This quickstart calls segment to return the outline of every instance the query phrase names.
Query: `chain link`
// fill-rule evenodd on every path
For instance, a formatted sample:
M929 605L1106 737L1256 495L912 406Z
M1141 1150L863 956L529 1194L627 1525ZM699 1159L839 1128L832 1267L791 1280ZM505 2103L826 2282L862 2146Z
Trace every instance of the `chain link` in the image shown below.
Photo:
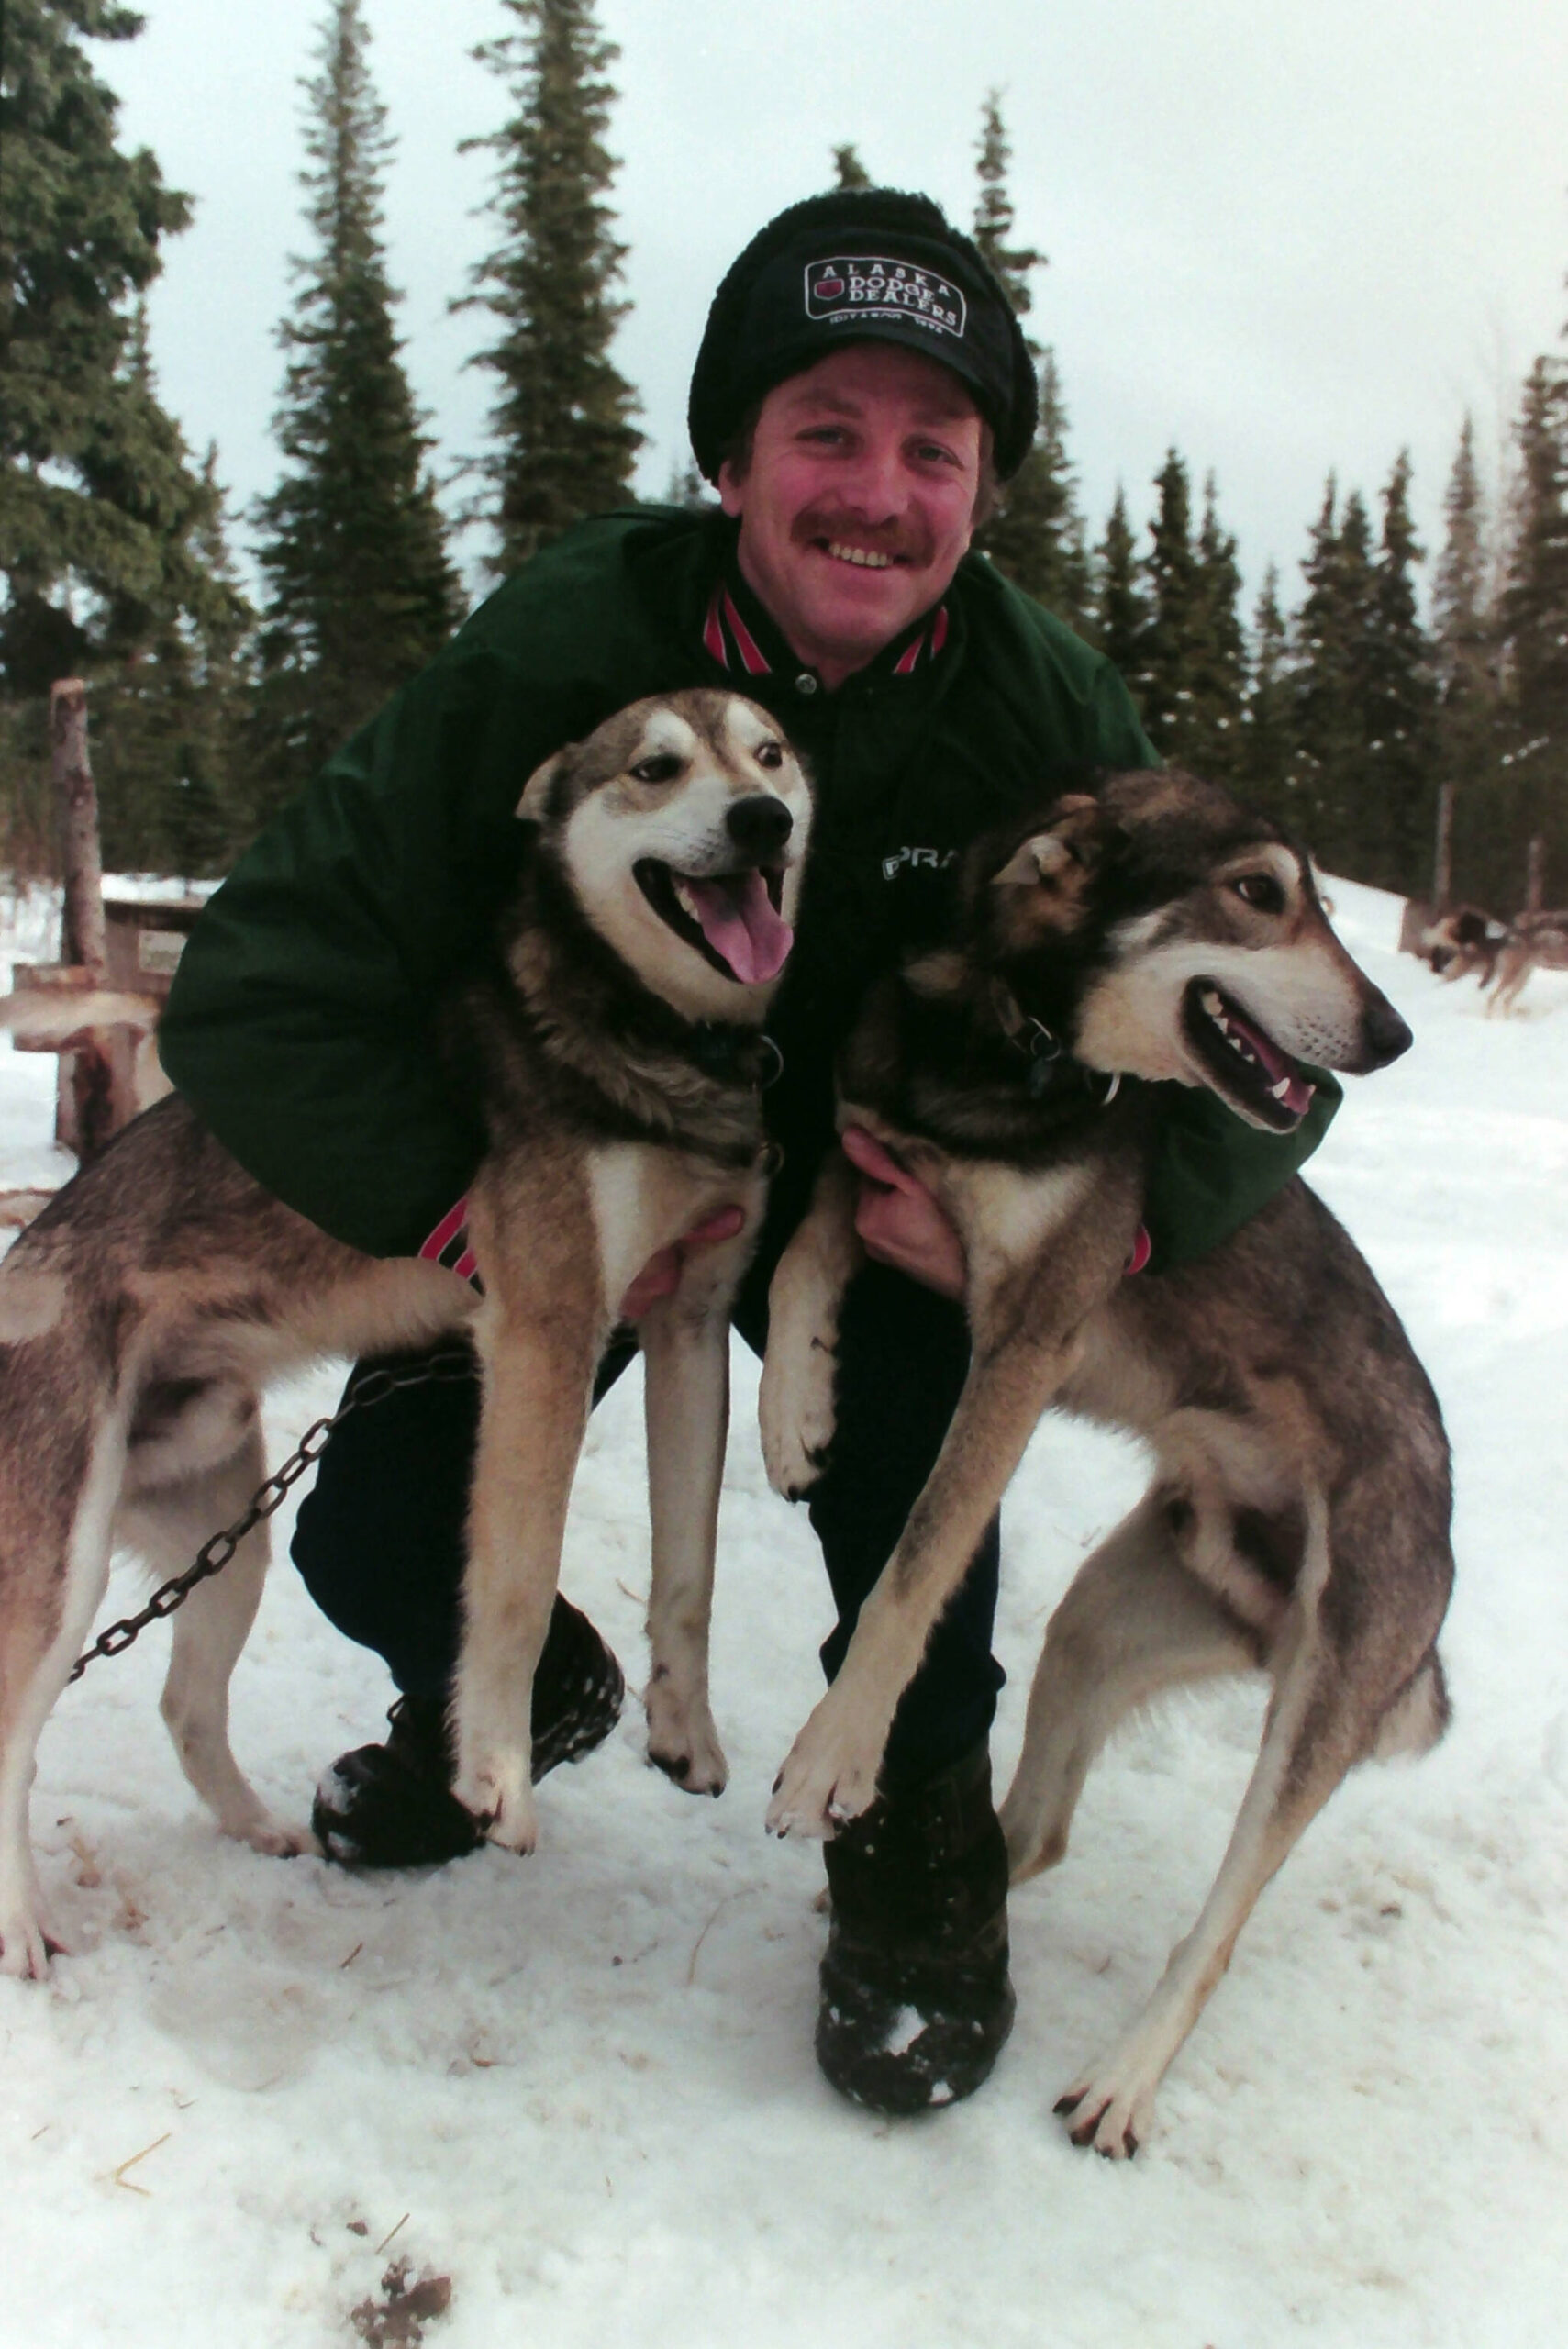
M293 1486L317 1463L333 1431L355 1411L376 1405L399 1390L433 1383L450 1383L475 1375L475 1359L470 1348L461 1346L429 1356L417 1367L368 1370L353 1380L337 1411L312 1423L289 1458L263 1482L239 1520L208 1539L189 1568L159 1587L139 1612L107 1626L74 1663L66 1685L75 1682L94 1660L123 1653L149 1625L173 1613L199 1584L222 1571L232 1560L244 1538L279 1508Z

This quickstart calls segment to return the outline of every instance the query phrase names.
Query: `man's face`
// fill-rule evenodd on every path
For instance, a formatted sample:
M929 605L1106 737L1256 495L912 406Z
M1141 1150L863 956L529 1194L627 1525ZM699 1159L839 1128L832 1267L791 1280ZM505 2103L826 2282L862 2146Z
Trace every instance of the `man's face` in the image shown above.
M744 475L724 464L718 484L725 512L740 519L739 559L742 573L801 659L817 668L829 688L861 667L941 596L969 544L981 468L983 422L961 379L933 360L884 342L850 344L772 390L762 405Z

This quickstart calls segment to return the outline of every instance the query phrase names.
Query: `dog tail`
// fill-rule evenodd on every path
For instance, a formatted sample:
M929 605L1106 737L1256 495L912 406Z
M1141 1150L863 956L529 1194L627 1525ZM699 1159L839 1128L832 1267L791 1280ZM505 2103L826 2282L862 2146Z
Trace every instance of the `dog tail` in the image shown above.
M58 1275L46 1270L19 1266L0 1273L0 1343L17 1344L50 1334L58 1324L64 1308L66 1294L65 1281Z
M1373 1757L1381 1760L1424 1753L1438 1743L1449 1725L1451 1710L1443 1667L1433 1647L1385 1710L1378 1724L1372 1749Z

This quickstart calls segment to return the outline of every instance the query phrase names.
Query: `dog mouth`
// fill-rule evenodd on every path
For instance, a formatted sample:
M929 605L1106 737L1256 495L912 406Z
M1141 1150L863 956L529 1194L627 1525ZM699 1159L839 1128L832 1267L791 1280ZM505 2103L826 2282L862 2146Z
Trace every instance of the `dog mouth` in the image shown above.
M1296 1062L1209 978L1193 980L1184 996L1183 1023L1185 1035L1217 1090L1240 1114L1276 1131L1287 1132L1298 1126L1310 1105L1316 1089Z
M634 865L634 876L651 907L670 930L727 977L745 985L765 983L777 977L791 950L795 932L780 912L785 869L782 866L747 866L727 873L698 875L682 873L658 860L645 859Z

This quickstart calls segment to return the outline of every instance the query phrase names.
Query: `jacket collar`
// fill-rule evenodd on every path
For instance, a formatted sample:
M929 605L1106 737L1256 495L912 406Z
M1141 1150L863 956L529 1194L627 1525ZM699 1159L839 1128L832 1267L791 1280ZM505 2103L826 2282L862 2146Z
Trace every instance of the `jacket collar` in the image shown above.
M773 674L791 681L814 673L793 651L777 626L740 573L735 538L730 537L699 621L702 646L708 656L736 685ZM845 684L871 678L907 678L938 660L950 641L952 627L947 600L920 617Z

